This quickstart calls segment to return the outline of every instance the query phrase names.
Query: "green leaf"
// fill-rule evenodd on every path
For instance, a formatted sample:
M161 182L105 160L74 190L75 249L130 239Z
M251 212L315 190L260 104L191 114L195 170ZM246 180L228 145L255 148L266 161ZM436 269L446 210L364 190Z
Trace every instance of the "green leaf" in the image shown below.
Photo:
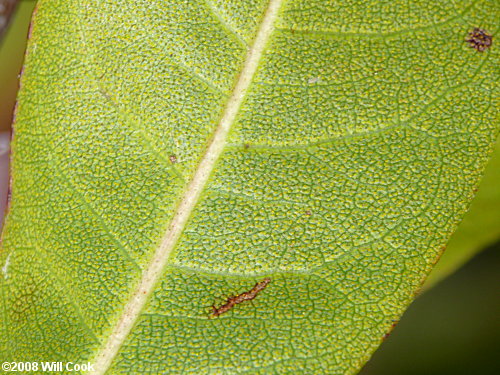
M498 183L500 180L500 143L497 141L495 149L488 164L477 193L467 213L449 242L445 251L425 282L424 289L432 286L456 270L477 253L492 244L500 238L500 187Z
M94 362L96 373L312 373L345 374L357 371L413 298L472 199L498 131L498 45L481 52L466 45L467 34L477 26L494 34L498 29L499 7L496 1L459 2L401 1L348 2L292 0L133 1L41 0L35 17L22 84L15 126L12 202L2 240L0 294L2 310L0 352L4 360ZM254 299L237 305L217 318L211 318L210 305L221 306L229 296L244 293L267 276L272 280Z

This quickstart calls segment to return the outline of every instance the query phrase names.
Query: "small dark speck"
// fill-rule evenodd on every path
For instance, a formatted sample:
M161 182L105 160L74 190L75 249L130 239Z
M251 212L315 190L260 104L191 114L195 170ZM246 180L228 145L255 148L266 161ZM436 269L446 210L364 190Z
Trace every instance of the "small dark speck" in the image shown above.
M468 42L470 47L482 52L489 48L492 44L492 40L493 38L491 34L484 30L479 28L474 28L468 35L468 39L465 40Z
M244 149L249 149L250 147L251 146L247 143L243 145Z
M178 160L177 159L176 155L171 155L170 154L169 159L172 164L176 164Z
M312 215L312 211L310 210L306 210L305 213L307 216L311 216Z

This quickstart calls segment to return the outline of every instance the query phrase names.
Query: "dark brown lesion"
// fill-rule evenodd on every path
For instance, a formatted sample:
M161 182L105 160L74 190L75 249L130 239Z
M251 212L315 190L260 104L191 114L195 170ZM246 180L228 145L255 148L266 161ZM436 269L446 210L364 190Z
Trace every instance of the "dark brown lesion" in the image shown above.
M491 34L484 30L476 27L468 34L468 39L465 40L468 42L470 47L482 52L491 47L493 38Z
M245 301L253 300L262 290L266 288L269 283L271 282L271 278L266 278L261 281L255 284L255 286L250 290L246 292L242 293L238 295L229 297L224 304L217 308L214 304L212 307L211 317L217 317L226 312L230 310L236 305L241 303Z

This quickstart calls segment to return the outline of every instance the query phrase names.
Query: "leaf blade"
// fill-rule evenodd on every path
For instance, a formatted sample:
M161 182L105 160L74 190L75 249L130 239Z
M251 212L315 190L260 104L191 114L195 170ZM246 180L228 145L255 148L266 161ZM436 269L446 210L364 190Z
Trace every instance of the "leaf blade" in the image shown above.
M486 152L498 130L496 118L482 98L486 90L494 91L496 49L480 55L464 46L462 37L476 20L496 27L494 13L484 15L473 2L452 17L424 3L403 26L421 25L414 30L391 32L399 14L377 13L383 19L368 26L359 21L352 33L336 21L336 9L331 2L318 2L316 8L292 1L286 3L253 81L241 107L222 154L155 291L118 354L112 371L144 372L151 368L175 373L200 368L255 372L333 369L336 373L351 373L368 356L411 299L465 209L486 160ZM70 3L41 2L41 14L56 31L39 22L31 48L40 47L27 67L16 129L16 181L4 248L11 254L10 278L1 288L12 314L27 287L31 305L62 319L47 332L72 332L77 339L63 355L70 360L92 358L104 343L136 288L166 225L172 220L176 201L185 188L169 163L173 154L179 162L174 166L185 182L190 179L220 117L245 54L240 40L201 3L135 7L137 2L105 3L104 12ZM246 290L265 275L272 275L272 283L252 304L238 306L218 320L208 320L206 306L239 290ZM9 317L9 326L18 338L26 334L30 316L40 318L39 312L28 309L17 321ZM37 200L25 190L38 176L37 187L49 183L38 197L47 207L22 209ZM34 356L47 355L44 344L26 343ZM29 214L36 217L34 230L20 227ZM67 49L58 61L58 44L51 44L56 32L58 42ZM34 275L32 280L22 273L22 264L27 264ZM476 104L473 112L463 98L465 94ZM254 12L265 3L256 1L248 8ZM433 17L442 21L427 27L425 22ZM36 242L38 250L19 252ZM60 303L47 309L42 300ZM457 108L464 118L449 117ZM31 118L38 112L47 124ZM35 129L47 132L42 137L31 133ZM44 254L42 259L31 260L34 253ZM42 163L50 172L35 169ZM435 81L428 78L441 75L446 78ZM230 344L230 350L212 350ZM94 337L82 328L88 326Z
M498 208L500 201L500 192L497 183L499 179L500 149L498 141L486 169L477 193L473 200L471 205L464 218L450 240L445 251L432 271L425 283L424 288L430 288L458 269L475 255L486 247L492 245L500 236L500 216Z

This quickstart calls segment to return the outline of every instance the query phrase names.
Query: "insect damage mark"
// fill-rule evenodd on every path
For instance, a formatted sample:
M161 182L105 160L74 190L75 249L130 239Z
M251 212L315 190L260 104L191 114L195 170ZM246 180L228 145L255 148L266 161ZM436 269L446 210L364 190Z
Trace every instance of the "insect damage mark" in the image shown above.
M482 52L489 48L492 44L493 37L486 31L476 27L468 35L468 39L465 41L468 42L470 47Z
M255 284L255 286L250 290L241 294L234 296L228 298L225 304L221 305L220 307L212 306L212 310L211 317L217 317L233 308L236 305L241 303L245 301L253 300L262 290L266 288L269 283L271 282L271 278L266 278L261 281Z

